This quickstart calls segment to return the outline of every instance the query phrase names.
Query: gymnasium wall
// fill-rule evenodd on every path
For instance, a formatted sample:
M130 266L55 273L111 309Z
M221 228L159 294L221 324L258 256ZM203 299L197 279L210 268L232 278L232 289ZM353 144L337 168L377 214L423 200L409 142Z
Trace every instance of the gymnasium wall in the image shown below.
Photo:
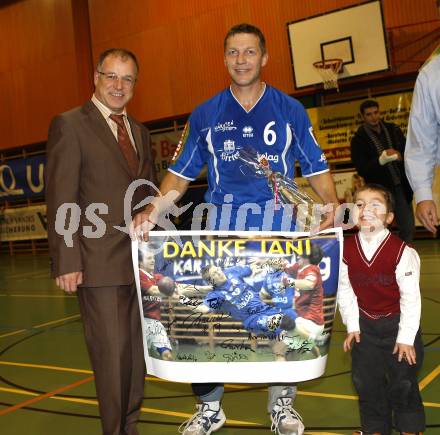
M228 28L239 22L248 21L262 28L267 38L270 59L264 73L264 80L290 94L295 94L287 38L286 23L339 8L359 4L357 0L116 0L23 0L6 2L0 9L0 53L0 84L2 91L2 103L0 107L0 149L8 149L46 140L48 123L53 116L83 102L92 92L93 65L100 51L112 46L125 46L137 54L141 67L139 82L130 110L142 122L174 117L189 112L197 105L223 88L228 82L222 58L223 37ZM383 0L385 20L389 34L395 71L387 75L415 72L425 56L435 46L423 37L439 25L428 22L438 18L436 0Z

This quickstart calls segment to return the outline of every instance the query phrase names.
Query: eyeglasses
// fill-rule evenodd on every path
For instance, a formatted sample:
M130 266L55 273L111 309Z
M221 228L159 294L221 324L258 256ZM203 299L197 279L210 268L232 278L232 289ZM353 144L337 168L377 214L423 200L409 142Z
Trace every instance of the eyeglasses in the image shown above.
M122 81L123 86L128 87L133 87L135 83L136 79L134 77L130 76L123 76L121 77L114 73L106 73L101 71L97 71L97 73L103 75L105 80L109 82L110 83L117 83L120 78Z

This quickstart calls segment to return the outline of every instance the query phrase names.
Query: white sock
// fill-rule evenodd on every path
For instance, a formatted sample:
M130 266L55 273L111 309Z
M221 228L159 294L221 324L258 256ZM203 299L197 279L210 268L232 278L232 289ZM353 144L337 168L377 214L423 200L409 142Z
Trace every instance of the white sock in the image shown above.
M220 401L211 401L209 402L205 402L208 406L210 410L215 412L219 410L220 408Z

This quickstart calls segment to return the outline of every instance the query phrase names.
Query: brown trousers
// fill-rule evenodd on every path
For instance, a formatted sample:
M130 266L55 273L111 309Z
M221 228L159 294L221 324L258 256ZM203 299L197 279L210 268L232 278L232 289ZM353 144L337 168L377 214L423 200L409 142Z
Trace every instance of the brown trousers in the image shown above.
M95 377L95 382L103 431L103 435L139 435L136 426L142 403L144 390L145 368L140 313L135 285L127 286L79 288L78 293L79 304L84 327L85 338Z

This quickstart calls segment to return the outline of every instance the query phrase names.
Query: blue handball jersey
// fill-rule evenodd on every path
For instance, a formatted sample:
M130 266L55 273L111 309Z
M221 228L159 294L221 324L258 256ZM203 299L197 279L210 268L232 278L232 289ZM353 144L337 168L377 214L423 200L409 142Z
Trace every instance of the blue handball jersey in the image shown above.
M289 276L282 271L278 271L273 273L269 273L266 277L263 287L266 292L271 298L271 304L274 306L283 310L292 309L294 305L294 287L284 287L283 282L283 278L287 278Z
M189 180L195 180L206 163L207 167L208 190L205 198L207 202L220 206L225 202L225 195L229 195L226 200L234 209L245 203L255 203L264 206L273 196L266 179L251 176L242 161L238 158L240 150L249 146L267 158L272 169L293 179L295 161L299 161L302 173L306 177L328 171L326 159L314 137L309 119L304 108L297 100L270 86L266 86L264 93L248 113L234 96L230 89L226 89L195 109L188 121L169 170L177 175Z
M245 327L247 327L247 322L251 320L256 316L280 313L280 310L263 303L259 297L255 294L247 283L242 279L251 274L251 270L249 266L236 266L228 268L223 271L227 278L226 282L208 293L205 298L204 303L206 305L214 311L229 312L233 319L242 321Z

